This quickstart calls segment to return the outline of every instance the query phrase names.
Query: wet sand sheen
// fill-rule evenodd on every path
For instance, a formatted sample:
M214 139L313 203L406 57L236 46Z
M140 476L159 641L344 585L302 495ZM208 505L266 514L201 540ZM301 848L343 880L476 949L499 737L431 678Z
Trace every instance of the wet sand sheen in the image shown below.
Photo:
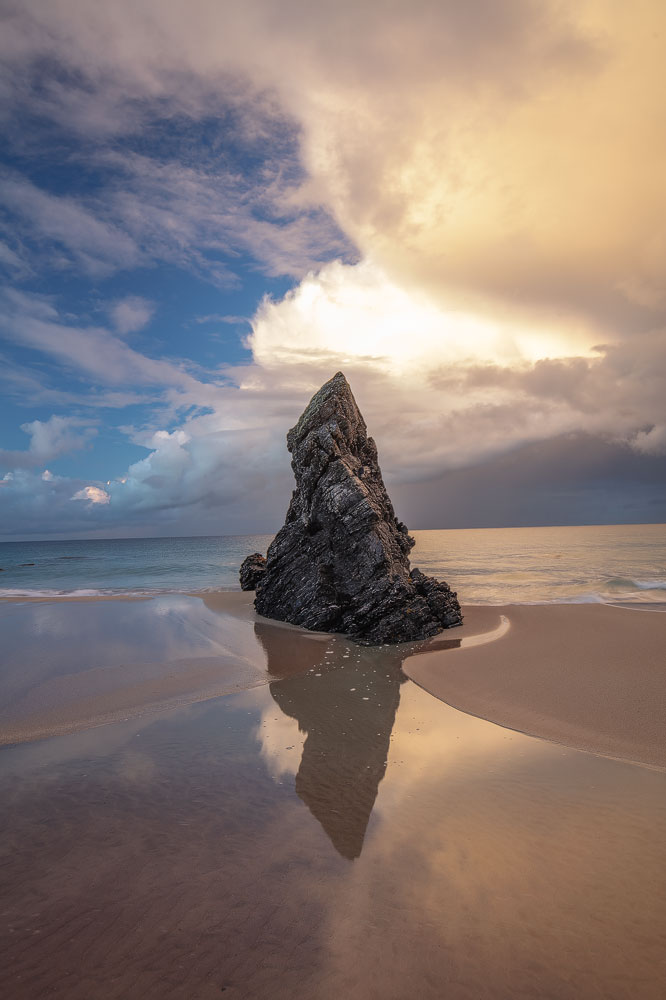
M57 1000L204 1000L222 995L255 1000L362 1000L416 995L433 1000L496 1000L601 996L614 1000L661 999L666 951L666 774L546 744L454 711L405 679L396 650L357 649L329 639L322 656L293 677L271 680L270 685L185 708L162 720L131 722L3 750L0 754L2 922L0 965L4 994L18 1000L53 997ZM289 632L258 623L253 631L270 671L281 661Z
M333 637L262 619L253 610L251 593L222 592L203 596L172 595L135 602L88 600L82 610L79 601L0 603L4 644L0 694L0 745L56 735L191 704L300 673L314 663L323 663L333 647L350 655L358 648L343 637ZM427 642L382 649L383 655L398 658L408 676L435 696L461 710L515 730L574 747L655 766L666 767L666 613L593 605L551 605L547 606L465 607L465 624ZM255 641L258 626L268 638L266 644Z
M268 683L272 678L292 676L324 658L327 645L344 643L348 651L356 648L346 640L263 619L254 613L251 593L222 592L205 596L173 595L138 601L110 601L105 598L0 603L0 619L3 629L3 669L0 675L0 745L60 735L154 712L160 712ZM427 644L429 648L447 648L490 631L489 640L500 618L494 609L471 609L465 626ZM271 663L268 669L266 649L255 639L255 622L271 636ZM404 653L419 646L400 647Z

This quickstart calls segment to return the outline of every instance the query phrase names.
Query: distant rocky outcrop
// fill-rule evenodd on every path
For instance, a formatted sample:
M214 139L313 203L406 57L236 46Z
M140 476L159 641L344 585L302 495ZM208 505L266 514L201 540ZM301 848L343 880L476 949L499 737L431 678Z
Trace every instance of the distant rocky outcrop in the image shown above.
M376 449L344 375L340 371L317 392L286 439L297 484L283 525L268 550L265 568L257 580L255 606L259 614L315 630L347 634L358 643L372 645L410 641L431 637L446 628L463 623L456 594L445 584L410 568L408 554L415 543L404 524L397 520L381 476ZM245 580L251 578L245 560Z
M256 590L258 583L262 579L266 569L266 558L259 553L253 553L245 558L240 568L240 583L242 591L251 591Z

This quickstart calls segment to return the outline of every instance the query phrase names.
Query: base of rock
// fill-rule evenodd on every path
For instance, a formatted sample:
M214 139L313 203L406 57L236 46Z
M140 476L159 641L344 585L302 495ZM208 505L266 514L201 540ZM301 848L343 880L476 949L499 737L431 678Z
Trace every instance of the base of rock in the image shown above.
M259 553L253 553L245 558L240 568L240 583L242 591L254 591L265 573L266 567L266 558Z
M262 616L292 623L311 630L344 634L360 645L385 645L417 641L433 637L443 630L462 624L463 619L456 593L445 583L425 575L415 568L407 579L397 577L388 584L385 578L367 582L360 589L355 586L356 580L348 580L346 594L338 579L336 591L325 597L323 593L313 594L306 588L289 587L282 602L272 589L267 601L262 580L258 584L255 608Z

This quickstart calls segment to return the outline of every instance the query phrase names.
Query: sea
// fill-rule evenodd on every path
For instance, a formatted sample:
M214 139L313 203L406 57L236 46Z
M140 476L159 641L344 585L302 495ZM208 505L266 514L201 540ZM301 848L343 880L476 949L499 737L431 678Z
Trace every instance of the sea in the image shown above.
M493 605L512 603L632 603L653 604L666 602L666 525L662 524L431 530L413 531L416 543L411 555L411 565L449 583L463 603ZM0 543L0 597L47 597L197 593L239 589L238 569L246 554L267 551L272 535L212 536L76 540L14 541Z

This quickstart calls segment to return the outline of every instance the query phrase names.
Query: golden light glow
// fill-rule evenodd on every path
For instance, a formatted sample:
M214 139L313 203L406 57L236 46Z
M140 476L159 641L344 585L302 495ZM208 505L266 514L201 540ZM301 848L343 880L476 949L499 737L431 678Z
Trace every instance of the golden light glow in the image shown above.
M487 362L510 364L588 353L599 340L600 331L568 316L565 320L513 318L447 307L417 289L405 290L392 281L376 265L367 262L350 266L335 263L310 276L281 302L265 301L257 314L248 343L257 362L269 368L290 363L304 364L337 358L339 363L360 362L396 376L418 369L435 367L441 364Z

